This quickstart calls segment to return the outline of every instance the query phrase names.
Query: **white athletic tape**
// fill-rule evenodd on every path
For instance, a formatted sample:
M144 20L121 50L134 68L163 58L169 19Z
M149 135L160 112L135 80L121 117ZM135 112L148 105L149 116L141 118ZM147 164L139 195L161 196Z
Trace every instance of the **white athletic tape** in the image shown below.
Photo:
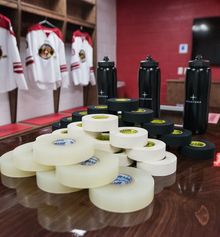
M154 195L154 180L150 174L142 170L131 167L120 167L120 174L112 183L102 187L97 188L93 188L89 190L89 195L91 202L99 208L108 211L113 212L124 213L136 211L146 207L152 202Z
M147 144L148 138L148 134L147 130L137 127L121 127L114 131L110 131L110 144L113 146L121 148L130 149L136 147L142 147Z
M101 133L97 135L93 141L94 142L94 146L95 150L97 150L109 152L116 152L120 150L120 148L112 146L110 143L110 135L107 133Z
M21 170L26 171L34 171L32 172L41 171L45 171L52 170L56 167L52 166L48 166L42 165L36 162L33 157L33 143L35 142L31 142L19 146L12 151L13 162L14 162L15 167Z
M73 135L86 136L95 137L99 134L96 132L89 132L84 130L82 126L82 122L81 121L79 122L75 122L71 123L67 126L68 132L69 134L75 136Z
M81 190L79 189L78 189L67 187L59 183L55 175L55 171L42 171L36 173L37 185L40 189L46 192L59 194L64 193L70 193L75 192Z
M115 130L118 128L118 116L109 114L92 114L84 116L83 115L82 121L83 125L83 129L86 131L95 132L103 132Z
M176 172L177 164L177 158L173 153L167 152L166 151L166 155L164 159L163 160L155 161L141 162L137 162L137 168L143 169L152 174L150 175L157 176L164 176L169 175L175 172Z
M86 161L76 165L68 166L61 166L56 168L56 176L59 182L66 186L77 188L90 188L102 186L110 183L117 177L119 170L119 164L118 160L107 157L103 155L96 151L95 155Z
M127 154L126 154L125 150L121 149L117 152L114 153L102 151L99 152L103 152L106 157L110 157L112 159L117 159L119 162L119 166L131 166L129 165L133 164L134 161L128 158Z
M35 174L35 172L31 172L25 171L20 170L15 167L12 156L12 151L10 151L1 156L0 160L1 166L1 173L6 176L11 177L18 178L34 176Z
M66 128L60 128L62 129L58 129L52 132L52 134L60 134L60 135L64 134L68 134L68 129Z
M155 139L150 139L149 137L147 144L146 143L144 147L135 147L132 149L127 150L126 152L129 158L133 160L145 162L146 161L155 161L160 160L164 158L166 154L166 144L163 142L159 140Z
M39 163L45 165L58 166L76 164L82 161L86 160L94 154L93 144L90 140L85 137L82 139L77 136L71 136L67 134L60 135L58 134L49 134L37 138L35 143L33 145L33 151L34 159Z

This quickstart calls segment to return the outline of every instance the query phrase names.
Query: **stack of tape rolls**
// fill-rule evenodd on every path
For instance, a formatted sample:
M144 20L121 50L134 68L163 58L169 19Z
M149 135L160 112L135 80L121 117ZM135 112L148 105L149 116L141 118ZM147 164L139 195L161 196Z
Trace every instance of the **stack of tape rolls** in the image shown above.
M92 203L96 206L104 210L112 212L125 213L130 212L137 211L147 206L152 202L154 195L154 180L150 174L142 170L131 167L120 167L120 172L117 178L111 183L105 186L94 188L89 189L89 196Z
M169 175L175 172L176 170L177 161L177 157L173 154L169 152L166 152L166 144L163 142L159 140L155 139L151 139L149 138L147 143L143 146L135 147L126 151L129 158L133 160L137 161L137 168L143 169L149 172L151 175L156 176L164 176Z
M137 168L143 169L152 174L150 175L157 176L166 176L176 172L177 164L177 158L173 153L167 152L164 158L165 159L154 161L149 161L141 162L137 162Z
M112 159L108 157L103 155L103 153L99 154L97 151L94 156L87 160L78 164L69 166L60 166L56 168L56 176L58 181L64 185L70 187L82 189L88 188L92 188L102 186L110 183L117 177L119 170L119 165L117 159Z
M144 146L147 142L148 137L148 133L145 129L137 127L121 127L115 130L111 131L110 132L110 143L111 145L116 147L128 149L139 146Z
M116 115L104 114L93 114L85 116L82 119L83 128L85 131L94 132L102 132L116 130L118 127L118 118Z
M66 165L76 164L86 160L94 154L94 150L93 145L91 141L85 137L82 139L80 139L80 136L71 136L67 134L59 135L61 134L49 134L43 135L37 138L33 145L33 151L34 159L39 163L43 165L53 166Z

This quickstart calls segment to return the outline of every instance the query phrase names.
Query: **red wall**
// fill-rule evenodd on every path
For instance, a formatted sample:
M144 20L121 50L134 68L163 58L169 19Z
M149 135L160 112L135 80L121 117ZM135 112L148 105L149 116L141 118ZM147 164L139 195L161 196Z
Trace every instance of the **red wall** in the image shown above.
M177 75L177 67L186 67L191 54L192 30L191 31L193 18L213 16L220 16L220 0L155 0L117 0L117 59L118 79L126 81L126 96L131 97L137 97L138 93L137 80L138 69L140 60L143 60L149 53L155 60L159 61L162 74L161 95L162 103L166 103L166 80L171 79L177 79L182 76ZM178 54L178 48L180 43L188 43L189 47L187 54ZM220 80L220 68L213 68L212 73L212 80Z

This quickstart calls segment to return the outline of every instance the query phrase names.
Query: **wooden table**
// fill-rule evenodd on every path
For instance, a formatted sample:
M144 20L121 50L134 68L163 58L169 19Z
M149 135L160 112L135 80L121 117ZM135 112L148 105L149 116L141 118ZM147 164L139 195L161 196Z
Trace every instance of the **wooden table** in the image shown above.
M54 195L46 193L38 189L36 185L35 178L17 179L11 179L2 176L2 181L8 188L0 183L0 237L47 237L52 236L56 237L60 236L69 237L78 236L99 237L191 237L220 237L220 168L213 167L213 160L191 160L180 156L177 150L172 151L178 155L178 166L177 173L168 177L163 177L155 179L156 185L155 189L156 193L153 203L148 207L140 211L129 214L116 214L103 211L91 204L86 190L76 193L64 195ZM33 140L40 134L51 131L50 128L20 137L5 140L0 143L0 155L22 143ZM216 150L220 152L220 124L216 125L210 125L207 133L203 136L216 144Z

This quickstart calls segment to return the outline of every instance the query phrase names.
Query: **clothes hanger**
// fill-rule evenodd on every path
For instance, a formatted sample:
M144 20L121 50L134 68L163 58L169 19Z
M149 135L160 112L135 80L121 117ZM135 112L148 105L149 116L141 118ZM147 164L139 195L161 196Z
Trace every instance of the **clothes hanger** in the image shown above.
M51 23L46 19L48 18L43 19L45 20L39 22L40 25L44 25L45 24L52 28L56 28L56 26Z

